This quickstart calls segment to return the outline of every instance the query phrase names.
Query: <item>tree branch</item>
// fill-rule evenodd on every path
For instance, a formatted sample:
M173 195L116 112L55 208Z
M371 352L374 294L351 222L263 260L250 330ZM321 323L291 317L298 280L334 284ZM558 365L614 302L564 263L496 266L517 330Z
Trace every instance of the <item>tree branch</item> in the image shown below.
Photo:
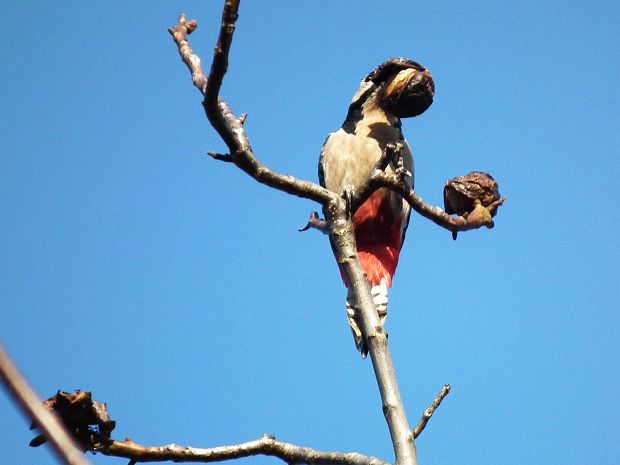
M491 228L494 226L493 217L498 207L506 201L505 197L499 198L488 205L476 204L475 209L466 216L452 216L439 207L433 206L425 202L406 182L406 177L412 175L399 167L400 150L403 148L389 144L386 148L381 157L377 162L365 185L355 193L355 197L351 202L352 215L378 188L387 188L399 194L410 204L411 208L426 218L454 233L462 231L477 229L483 227ZM391 161L397 166L394 173L386 172L386 168Z
M8 354L0 343L0 378L8 391L23 411L43 432L51 444L59 459L67 465L89 465L90 463L78 448L74 440L68 433L58 418L44 407L42 402L19 372L17 368L12 362Z
M170 461L179 462L216 462L237 459L257 455L274 456L290 464L328 465L390 465L379 459L357 453L326 452L279 441L273 436L264 435L259 439L245 443L209 448L199 448L178 446L173 444L162 446L144 446L129 439L122 441L113 440L110 435L117 423L109 418L107 404L94 400L90 391L77 391L69 393L60 391L45 401L46 409L58 416L67 430L71 431L85 450L110 456L130 458L130 463ZM35 447L43 443L42 436L38 436L29 443Z
M92 450L109 456L124 457L136 462L156 462L163 461L186 462L198 462L207 463L238 459L251 456L262 455L276 457L289 464L328 465L390 465L380 459L351 452L347 453L339 452L325 452L284 442L277 441L275 437L264 435L260 439L239 444L207 448L198 448L179 446L174 444L156 447L143 446L130 440L122 441L113 441L96 445Z
M228 56L238 14L239 0L225 0L219 37L214 50L213 60L207 83L203 104L208 119L230 150L229 160L259 182L294 195L324 203L336 195L320 186L310 182L297 179L292 176L275 173L257 160L252 151L249 140L243 126L245 115L239 118L235 117L232 111L219 95L224 76L228 68Z
M491 211L504 203L506 199L503 197L488 206L484 206L480 205L466 217L462 216L451 216L439 207L428 204L412 189L404 184L396 177L384 172L379 173L374 173L371 177L371 183L378 186L390 189L398 193L411 205L412 209L424 217L452 232L457 232L478 229L482 227L492 228L494 225L490 211Z
M326 219L332 226L332 242L338 262L342 267L346 274L350 289L353 294L356 317L365 337L382 401L382 409L390 432L397 465L417 465L417 457L414 438L411 434L404 407L400 394L395 371L388 345L387 335L384 331L371 296L369 285L358 258L352 223L345 206L345 201L331 204L325 209Z
M306 225L298 230L300 232L304 232L310 229L316 229L323 233L328 235L330 231L329 226L325 220L320 219L317 212L313 211L310 216Z
M204 96L206 89L207 79L202 69L200 58L194 53L189 44L187 36L193 32L197 26L197 22L194 20L187 21L186 17L183 13L179 18L177 25L173 28L169 28L168 30L177 45L178 50L182 60L186 64L192 76L192 82Z
M419 436L426 426L435 411L450 391L451 387L449 384L445 384L429 407L424 411L422 416L417 426L413 429L412 434L416 439Z
M191 49L187 36L198 26L195 20L187 21L185 15L181 15L176 26L169 30L177 46L180 56L190 71L193 83L204 96L203 105L209 120L229 149L230 154L209 153L213 158L233 163L257 181L268 186L302 198L308 198L324 205L339 196L314 183L272 171L257 160L251 148L249 140L243 126L246 115L236 118L229 106L218 95L228 66L228 55L238 13L239 0L226 0L222 16L222 23L219 37L214 53L213 63L207 80L202 70L200 58Z

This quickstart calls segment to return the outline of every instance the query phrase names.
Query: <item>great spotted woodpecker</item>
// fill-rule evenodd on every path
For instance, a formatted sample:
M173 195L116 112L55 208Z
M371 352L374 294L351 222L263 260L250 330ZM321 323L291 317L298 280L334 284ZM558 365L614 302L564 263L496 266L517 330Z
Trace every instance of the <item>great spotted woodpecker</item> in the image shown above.
M329 135L322 148L319 165L319 177L321 185L332 191L345 196L351 196L363 185L389 144L401 144L400 157L400 168L411 174L405 178L413 188L414 172L412 153L401 132L401 118L418 116L432 104L434 93L434 85L432 77L428 70L416 62L403 58L393 58L383 63L363 79L351 102L344 122L339 130ZM387 288L391 286L410 216L410 206L398 194L383 188L374 192L357 210L352 218L359 259L370 284L374 303L382 324L387 316ZM365 358L367 349L363 336L356 322L352 299L349 291L346 302L347 314L357 348ZM392 172L396 169L395 162L391 162L386 169ZM343 273L343 279L348 287L346 278Z

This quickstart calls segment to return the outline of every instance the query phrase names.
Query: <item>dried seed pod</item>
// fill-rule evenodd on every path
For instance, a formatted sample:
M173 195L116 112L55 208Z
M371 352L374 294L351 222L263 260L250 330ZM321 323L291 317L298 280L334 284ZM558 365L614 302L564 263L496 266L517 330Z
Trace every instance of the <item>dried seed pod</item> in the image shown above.
M56 395L43 402L44 407L58 415L66 428L80 445L84 451L88 450L93 440L109 439L111 432L115 426L115 422L109 418L106 405L92 400L91 392L78 390L71 393L58 391ZM30 446L37 447L46 442L47 438L43 435L39 435L30 442ZM37 424L32 424L31 429L37 428Z
M497 205L491 205L500 199L498 184L490 174L482 172L475 171L463 176L461 176L448 180L444 188L444 201L445 211L449 214L456 214L461 216L465 216L474 210L476 200L480 201L483 207L487 207L492 206L488 209L492 216L495 216L497 209Z

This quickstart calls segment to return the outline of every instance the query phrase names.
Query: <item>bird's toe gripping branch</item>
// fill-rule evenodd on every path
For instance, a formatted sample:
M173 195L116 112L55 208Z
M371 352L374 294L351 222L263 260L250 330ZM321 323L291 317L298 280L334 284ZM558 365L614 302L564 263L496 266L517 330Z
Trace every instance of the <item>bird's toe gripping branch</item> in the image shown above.
M384 152L388 163L391 163L393 167L395 175L398 177L399 181L404 182L408 176L410 179L413 175L410 171L406 169L402 153L404 146L400 141L395 144L388 144Z
M383 150L382 154L375 166L372 174L379 174L385 171L388 166L392 167L394 173L397 177L399 181L404 182L407 177L413 177L412 173L406 169L403 154L404 144L400 142L388 143Z

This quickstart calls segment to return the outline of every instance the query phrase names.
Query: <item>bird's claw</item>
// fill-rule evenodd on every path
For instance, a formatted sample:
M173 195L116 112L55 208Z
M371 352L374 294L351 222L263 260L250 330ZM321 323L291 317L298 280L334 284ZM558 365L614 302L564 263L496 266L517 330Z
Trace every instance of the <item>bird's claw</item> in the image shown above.
M395 170L395 174L403 181L408 178L412 178L413 174L402 165L401 166L397 166ZM400 158L401 163L402 162L402 158Z
M388 144L386 149L390 152L390 161L393 166L394 172L401 180L405 180L408 176L409 178L413 177L412 173L406 169L403 158L402 153L404 146L401 142L397 142Z
M386 148L387 154L390 160L389 161L395 165L395 166L402 162L402 151L404 146L400 141L395 143L387 143Z

